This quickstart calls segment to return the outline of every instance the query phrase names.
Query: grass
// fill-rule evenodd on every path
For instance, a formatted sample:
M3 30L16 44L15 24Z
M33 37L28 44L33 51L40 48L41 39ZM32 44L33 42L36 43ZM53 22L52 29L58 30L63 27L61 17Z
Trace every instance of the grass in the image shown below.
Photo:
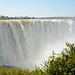
M43 63L43 66L40 70L40 68L35 66L35 70L31 71L28 69L23 70L22 68L13 68L15 67L11 68L5 68L7 67L4 68L0 67L0 75L75 75L75 44L66 43L67 47L68 48L63 49L65 50L60 53L62 54L58 54L54 53L54 50L52 56L51 55L48 59L48 61L43 61L42 65Z

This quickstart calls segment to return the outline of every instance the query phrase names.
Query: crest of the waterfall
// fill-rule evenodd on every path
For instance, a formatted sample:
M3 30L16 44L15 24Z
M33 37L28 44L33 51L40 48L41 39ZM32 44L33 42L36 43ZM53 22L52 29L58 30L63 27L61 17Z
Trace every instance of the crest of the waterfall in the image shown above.
M75 35L75 21L73 20L58 19L46 20L40 19L42 20L20 20L22 21L16 20L0 21L0 65L5 65L21 67L29 68L29 66L33 66L34 64L38 65L37 64L41 63L41 60L45 59L45 58L50 55L53 50L58 53L59 52L61 51L64 46L65 42L68 41L72 41L70 42L74 41Z

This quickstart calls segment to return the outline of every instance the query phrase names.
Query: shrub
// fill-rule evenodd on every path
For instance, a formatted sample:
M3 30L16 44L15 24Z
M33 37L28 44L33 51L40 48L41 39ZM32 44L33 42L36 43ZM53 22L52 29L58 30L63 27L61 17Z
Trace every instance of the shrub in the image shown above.
M62 54L56 54L53 52L52 56L49 57L48 61L45 61L44 64L44 69L43 67L45 75L75 75L75 44L66 43L67 47L68 48L65 48L63 52L60 53Z

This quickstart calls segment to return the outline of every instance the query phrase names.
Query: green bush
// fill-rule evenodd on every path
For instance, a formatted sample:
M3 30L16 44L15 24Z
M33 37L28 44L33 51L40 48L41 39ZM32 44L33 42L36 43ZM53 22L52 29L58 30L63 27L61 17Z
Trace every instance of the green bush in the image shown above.
M54 50L52 56L51 55L48 59L48 61L44 61L43 64L44 64L42 69L40 69L40 68L35 66L35 70L31 71L28 69L23 70L22 68L8 68L4 67L6 68L0 67L0 75L75 75L75 44L66 43L67 47L68 48L63 49L65 50L60 53L62 54L58 54L54 53Z
M66 44L68 48L65 48L63 52L60 53L62 54L56 54L53 52L52 56L49 57L48 61L45 61L44 64L44 71L45 75L75 75L75 44L66 43Z

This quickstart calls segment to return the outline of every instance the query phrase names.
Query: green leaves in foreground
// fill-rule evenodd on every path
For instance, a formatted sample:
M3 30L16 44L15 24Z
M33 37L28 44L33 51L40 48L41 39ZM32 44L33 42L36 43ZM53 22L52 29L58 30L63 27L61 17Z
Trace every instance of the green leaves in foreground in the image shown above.
M40 69L40 68L35 66L35 70L31 71L27 69L23 70L22 68L11 68L13 69L4 68L0 67L0 75L75 75L75 44L66 43L67 47L68 48L63 49L65 50L60 53L62 54L55 54L53 50L53 52L52 57L51 55L48 59L48 61L44 61L43 64L44 64L42 69Z
M56 54L53 52L53 55L47 60L49 61L45 61L44 64L44 71L45 75L75 75L75 44L66 43L66 44L68 48L65 48L64 50L60 55Z

